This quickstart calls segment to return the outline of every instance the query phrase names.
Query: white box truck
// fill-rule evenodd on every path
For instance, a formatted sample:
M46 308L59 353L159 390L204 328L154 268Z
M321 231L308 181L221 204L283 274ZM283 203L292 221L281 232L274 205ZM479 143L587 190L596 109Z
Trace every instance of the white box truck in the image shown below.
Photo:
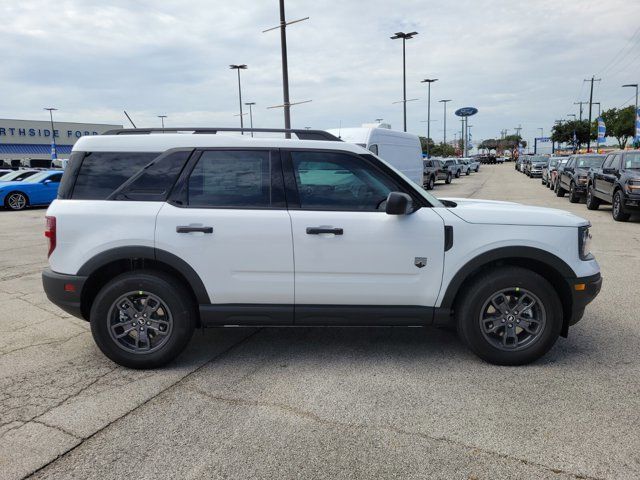
M407 177L419 186L423 187L423 160L421 144L418 136L409 133L391 130L390 125L386 124L363 124L363 127L332 129L327 131L346 142L356 144L370 151L399 170Z

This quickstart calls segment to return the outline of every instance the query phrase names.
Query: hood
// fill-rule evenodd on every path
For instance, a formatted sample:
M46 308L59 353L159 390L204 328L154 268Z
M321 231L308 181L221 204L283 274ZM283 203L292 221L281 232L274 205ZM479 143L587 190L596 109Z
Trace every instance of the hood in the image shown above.
M456 203L457 207L452 207L448 210L466 222L476 224L539 226L576 227L589 224L587 220L564 210L520 204L512 202L459 198L441 198L443 200Z

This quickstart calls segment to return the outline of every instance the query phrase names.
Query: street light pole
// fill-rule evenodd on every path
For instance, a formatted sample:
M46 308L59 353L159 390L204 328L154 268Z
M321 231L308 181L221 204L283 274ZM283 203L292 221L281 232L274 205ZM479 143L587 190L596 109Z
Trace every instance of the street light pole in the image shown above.
M166 117L167 119L167 115L158 115L158 119L159 117L161 120L161 124L163 131L165 127L164 120Z
M241 129L244 129L243 122L242 99L241 87L240 70L248 69L246 64L233 64L229 66L233 71L233 69L237 70L238 86L239 97L240 123ZM243 134L243 132L240 133Z
M51 133L52 138L51 143L51 161L57 160L57 156L55 138L55 131L53 119L52 114L53 111L57 111L57 108L49 107L45 107L44 109L48 111L49 111L50 115Z
M252 110L252 106L256 104L255 102L246 102L245 105L247 105L249 108L250 120L250 128L253 129L253 123ZM251 134L252 138L254 136L252 130Z
M430 92L431 84L439 79L425 79L420 82L423 83L427 83L428 87L428 98L427 105L428 109L427 122L427 158L430 158L430 149L429 145L430 133L430 125L431 121L430 116L430 97L431 99Z
M591 131L592 114L593 94L593 90L594 82L598 82L602 79L597 79L593 75L592 78L584 80L590 82L590 89L589 108L588 131L587 153L590 153Z
M406 105L407 101L406 94L406 40L413 38L413 37L419 33L414 31L415 32L404 33L406 32L396 32L393 36L389 38L394 39L402 39L403 53L403 116L404 132L408 131L407 130L407 116Z
M633 117L634 137L634 144L636 144L638 135L636 135L637 126L636 124L638 116L638 83L634 83L636 84L626 84L621 87L635 87L635 108ZM633 145L636 147L637 149L637 145Z
M444 127L443 144L447 145L446 144L446 121L447 113L446 115L447 109L447 103L451 101L451 99L442 99L444 100L439 100L439 103L443 103L444 109L444 121L443 123Z

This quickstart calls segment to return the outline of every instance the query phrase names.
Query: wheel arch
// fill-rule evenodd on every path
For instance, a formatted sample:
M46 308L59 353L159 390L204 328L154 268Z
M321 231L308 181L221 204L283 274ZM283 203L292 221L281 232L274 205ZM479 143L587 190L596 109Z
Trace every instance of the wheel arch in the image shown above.
M563 320L562 335L567 336L569 324L573 311L573 301L568 279L577 278L575 273L565 261L553 254L544 250L533 247L503 247L482 253L465 264L454 276L447 286L445 293L441 302L440 309L454 313L457 304L466 288L470 286L478 275L490 269L506 266L517 266L531 270L537 273L547 280L554 288L558 294L563 310Z
M84 318L88 319L92 303L102 286L115 276L125 272L144 269L155 269L173 275L185 285L191 294L196 305L210 303L210 299L204 284L199 276L189 264L172 253L150 247L135 246L133 247L121 247L105 251L88 260L79 270L77 275L88 277L82 289L81 302L81 310Z

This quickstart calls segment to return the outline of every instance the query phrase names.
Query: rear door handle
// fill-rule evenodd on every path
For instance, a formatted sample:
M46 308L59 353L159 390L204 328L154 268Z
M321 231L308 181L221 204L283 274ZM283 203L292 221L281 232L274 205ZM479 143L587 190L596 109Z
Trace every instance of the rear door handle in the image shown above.
M207 234L212 234L213 232L213 227L207 226L200 227L196 226L177 226L176 228L176 232L179 233L190 233L199 232Z
M321 234L326 234L343 235L343 228L323 227L306 227L306 233L314 235Z

